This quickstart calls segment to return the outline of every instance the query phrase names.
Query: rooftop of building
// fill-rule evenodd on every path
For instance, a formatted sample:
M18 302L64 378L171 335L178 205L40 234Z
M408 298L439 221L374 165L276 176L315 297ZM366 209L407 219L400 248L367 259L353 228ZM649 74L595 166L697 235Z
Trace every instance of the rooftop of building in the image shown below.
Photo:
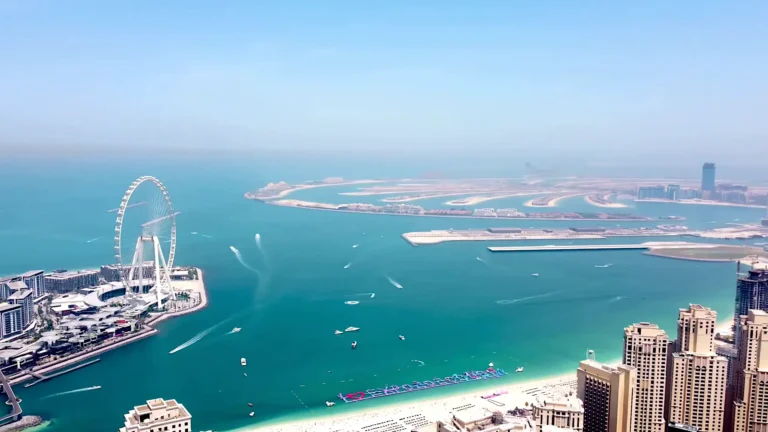
M579 411L583 412L583 404L581 400L575 397L563 397L563 398L552 400L547 400L543 398L537 398L533 405L535 407L543 408L560 410L564 411L579 412Z
M22 305L12 305L8 303L0 303L0 313L6 312L15 309L20 309Z
M635 368L633 366L625 365L617 365L615 366L602 363L597 361L593 359L588 359L580 362L581 365L586 365L610 373L620 373L626 370Z
M20 277L31 277L39 275L43 273L43 270L30 270L32 271L28 271L17 276Z
M653 337L662 335L666 337L666 333L656 324L652 324L648 322L639 322L625 328L625 335L637 334L638 335Z
M57 273L52 273L45 276L45 278L50 280L53 279L66 279L83 275L97 275L99 271L93 270L79 270L77 271L69 271Z
M23 281L17 280L19 281L14 281L8 282L6 283L9 289L12 290L23 290L28 289L28 286Z
M705 307L700 304L689 304L689 308L685 309L686 308L681 308L678 310L682 313L688 313L698 318L704 317L717 318L717 313L713 310L711 308Z
M678 430L686 431L691 432L698 432L700 429L697 427L681 423L670 421L668 424L669 427Z
M8 300L21 300L29 296L33 296L33 291L30 289L20 289L22 290L17 290L15 293L8 297Z

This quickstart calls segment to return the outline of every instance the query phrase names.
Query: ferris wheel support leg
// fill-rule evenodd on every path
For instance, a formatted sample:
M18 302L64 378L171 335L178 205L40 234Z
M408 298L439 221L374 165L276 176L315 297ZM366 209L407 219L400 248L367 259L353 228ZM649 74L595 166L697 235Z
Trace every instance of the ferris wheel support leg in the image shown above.
M162 301L161 292L162 288L161 281L161 274L163 271L163 267L161 267L161 262L160 258L161 252L160 244L157 236L153 236L152 241L154 248L154 256L155 278L155 291L157 300L157 304L158 310L162 309Z
M166 261L158 238L154 236L154 240L156 247L156 259L161 266L155 268L163 270L162 276L158 278L158 279L162 285L167 286L169 292L169 296L172 300L176 300L175 291L171 284L170 273L171 269Z
M133 257L131 266L127 277L128 285L126 292L126 296L129 296L133 294L133 289L130 285L131 281L134 280L135 273L137 266L137 262L140 263L142 262L143 250L143 242L140 236L137 241ZM141 270L143 266L139 265L139 275L141 279ZM124 271L121 267L120 272ZM141 290L141 287L138 288Z

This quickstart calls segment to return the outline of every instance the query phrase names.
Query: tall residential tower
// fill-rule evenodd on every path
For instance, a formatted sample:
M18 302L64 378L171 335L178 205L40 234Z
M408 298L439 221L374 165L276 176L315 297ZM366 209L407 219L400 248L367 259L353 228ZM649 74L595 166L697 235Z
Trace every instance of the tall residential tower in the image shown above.
M633 432L633 416L637 376L637 371L633 366L621 365L613 367L597 362L591 358L581 362L577 374L577 397L583 401L584 413L584 432Z
M676 350L671 359L669 387L669 421L695 427L702 432L721 432L723 428L727 379L728 360L715 354L714 339L717 313L698 304L691 304L688 309L680 309L679 313Z
M642 322L625 328L623 364L637 368L634 415L634 432L663 432L665 428L664 414L665 398L666 364L667 351L669 340L666 334L658 325Z
M734 432L760 432L768 430L768 313L760 310L750 310L738 330L741 332L739 351L739 362L736 373L737 377L736 392L734 406Z
M715 183L715 172L716 168L714 163L708 163L703 163L702 172L702 180L701 187L702 191L706 191L713 192L716 190Z

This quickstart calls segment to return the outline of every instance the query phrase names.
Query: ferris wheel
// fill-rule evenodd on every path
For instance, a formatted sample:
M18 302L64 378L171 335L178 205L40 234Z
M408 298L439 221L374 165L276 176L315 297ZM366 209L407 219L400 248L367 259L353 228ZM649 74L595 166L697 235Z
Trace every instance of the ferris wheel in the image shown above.
M173 265L176 251L176 226L175 217L180 213L174 211L167 189L156 177L144 176L135 180L126 191L117 212L114 240L114 255L121 281L125 288L127 297L134 297L145 292L155 291L158 310L162 307L163 298L175 299L175 293L171 285L170 271Z

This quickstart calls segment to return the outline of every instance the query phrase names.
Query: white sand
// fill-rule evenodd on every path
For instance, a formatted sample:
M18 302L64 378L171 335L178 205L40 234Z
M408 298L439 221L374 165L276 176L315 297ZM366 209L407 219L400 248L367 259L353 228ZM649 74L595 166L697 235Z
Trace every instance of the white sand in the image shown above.
M529 207L557 207L559 202L565 199L577 196L583 195L586 193L578 193L576 194L572 194L560 196L552 199L553 200L548 201L546 205L536 205L532 203L536 200L534 199L530 200L524 203L524 206Z
M585 196L585 201L591 205L598 207L605 208L624 208L629 207L625 204L621 203L599 203L591 199L589 195Z
M470 403L493 412L500 409L504 411L518 407L524 407L526 402L533 403L538 395L551 398L571 392L575 392L575 372L563 375L506 386L491 379L483 390L476 390L456 395L427 399L418 401L410 400L390 405L345 413L331 414L338 407L323 408L329 415L298 421L290 421L263 426L247 426L236 430L240 432L329 432L347 428L353 429L390 419L397 419L416 414L422 414L430 421L449 418L452 409ZM495 397L493 400L503 403L503 408L492 404L479 397L501 389L506 389L508 394ZM333 400L342 405L341 401ZM425 396L430 391L426 389Z
M635 199L635 202L650 202L673 203L679 204L698 205L724 206L729 207L734 207L755 208L764 209L767 207L761 205L743 204L739 204L715 201L708 200L688 199L674 201L665 199Z
M453 200L445 202L446 205L467 205L469 206L479 204L488 201L511 197L534 195L539 195L543 194L554 193L551 191L540 191L536 192L520 192L508 194L475 196L457 200Z

